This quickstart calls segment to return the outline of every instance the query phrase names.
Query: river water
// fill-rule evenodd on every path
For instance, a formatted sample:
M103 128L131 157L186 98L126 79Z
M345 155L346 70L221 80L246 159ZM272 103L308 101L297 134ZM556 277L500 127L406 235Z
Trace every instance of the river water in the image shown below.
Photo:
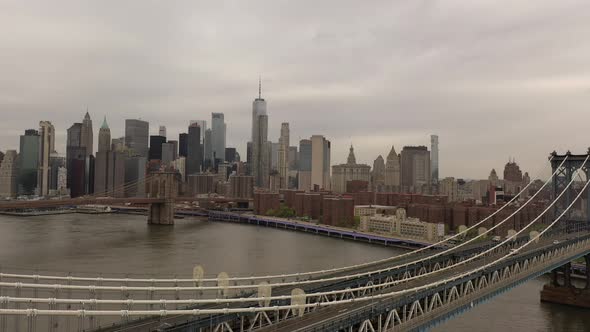
M36 272L69 272L80 275L123 275L153 277L190 276L194 265L199 264L203 266L207 275L215 275L220 272L228 272L230 276L254 274L281 273L315 270L364 262L400 254L402 250L318 236L310 234L246 225L213 223L191 219L177 220L175 227L159 226L147 227L145 216L119 215L91 215L69 214L61 215L23 218L0 216L0 267L3 271ZM539 302L539 291L545 281L541 278L527 283L433 329L435 331L590 331L590 310L579 309Z

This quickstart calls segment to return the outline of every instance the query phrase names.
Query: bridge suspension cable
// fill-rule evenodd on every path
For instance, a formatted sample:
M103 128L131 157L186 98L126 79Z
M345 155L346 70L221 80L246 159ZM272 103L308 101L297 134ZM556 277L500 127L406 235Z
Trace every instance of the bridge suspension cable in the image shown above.
M291 278L312 277L317 274L322 275L356 269L387 262L402 259L439 246L444 243L457 238L476 228L492 218L506 208L520 197L539 177L541 170L539 170L533 179L510 200L493 213L471 226L462 231L450 237L425 247L421 248L396 256L355 265L323 270L288 274L242 277L231 277L227 279L229 282L248 281L252 282L258 280L281 279ZM114 278L92 277L56 276L48 276L17 274L6 274L0 273L0 277L2 276L14 278L19 278L55 280L85 281L104 282L136 282L163 283L194 283L196 279L178 278ZM365 274L377 273L409 265L442 255L474 241L481 236L483 236L499 226L495 226L484 234L479 235L468 241L447 249L430 257L382 270L368 272ZM502 224L507 221L531 201L546 185L548 181L546 181L541 189L537 192L515 212L498 224ZM308 280L299 280L293 283L270 283L274 286L293 285L304 281L319 282L326 279L310 279ZM219 278L202 278L197 281L204 283L209 282L218 282ZM559 166L560 168L567 159L567 155ZM346 280L345 276L336 280ZM556 173L555 171L549 179L550 180ZM549 162L554 158L550 155ZM249 286L249 288L254 288L257 286Z
M452 265L447 266L440 269L411 277L384 283L378 285L379 288L396 285L442 272L465 264L490 253L514 239L523 232L535 223L557 203L575 181L574 176L562 192L537 217L520 230L495 246L473 256ZM163 300L109 300L87 299L42 299L20 298L5 298L5 301L24 303L22 302L43 303L50 301L56 301L63 304L74 303L113 304L128 304L132 303L139 304L161 304ZM270 300L283 300L292 299L292 295L281 295L281 296L213 299L166 300L165 303L174 304L190 304L194 305L199 304L224 303L239 303ZM375 289L376 285L358 287L343 289L333 291L309 293L304 295L306 298L322 296L336 295L353 292ZM543 234L559 220L566 213L585 190L590 182L587 180L584 187L566 210L539 235L534 239L530 239L523 247L527 246L534 240ZM174 286L166 290L175 290ZM25 287L25 284L21 284L20 287ZM177 286L176 290L183 288ZM502 259L511 255L507 254ZM126 289L132 290L133 286ZM580 168L576 174L579 175Z
M542 213L518 232L497 245L485 251L460 262L440 269L416 276L412 277L380 284L379 287L391 286L427 276L447 270L474 260L489 253L510 241L540 219L561 197L565 193L565 189ZM126 291L154 290L169 291L182 291L232 289L250 289L258 287L258 285L253 286L245 285L236 285L224 287L214 286L190 287L125 287L103 286L94 286L95 290ZM364 286L360 287L324 292L309 293L306 297L343 294L350 292L366 290L375 288L375 286ZM240 302L247 302L260 300L260 298L250 298L216 299L187 300L191 304L203 303L215 303L219 301L231 303ZM320 282L343 280L347 280L367 275L385 272L398 268L404 267L404 265L381 270L340 277L319 279ZM38 288L50 289L58 285L19 284L19 287ZM296 283L287 283L270 285L274 287L281 286L293 286L315 282L315 280L307 280ZM77 285L65 285L63 289L88 289L89 286ZM265 298L273 300L282 300L292 298L289 296L277 296ZM576 178L572 178L566 189L569 188ZM14 286L14 284L8 284L0 283L0 286ZM542 186L537 193L543 190L545 186ZM504 222L513 216L509 216ZM432 259L432 256L425 259ZM501 223L496 225L498 227ZM184 302L178 302L179 304Z
M26 309L0 309L0 315L16 315L39 316L43 315L56 316L156 316L181 315L190 315L194 316L210 314L221 314L254 312L271 311L329 306L347 303L381 299L413 292L461 279L474 273L487 269L513 255L529 245L546 233L550 229L566 214L586 190L590 184L590 180L587 179L582 189L575 198L560 215L541 232L521 246L513 250L514 251L480 267L465 272L446 279L408 289L360 297L329 302L313 303L278 306L266 306L242 308L200 309L178 310L48 310ZM270 298L249 298L248 300L252 302L258 299L263 300L267 300ZM504 243L516 237L516 233L502 243ZM559 196L555 201L561 197L565 191L565 189ZM590 240L586 239L584 243L589 243ZM227 299L220 302L223 303L231 299ZM574 182L573 178L568 187ZM524 227L520 232L524 231Z
M122 184L117 187L101 191L102 192L96 192L86 196L87 198L106 196L104 195L112 194L113 196L117 193L125 193L125 190L138 186L145 183L152 178L151 174L143 178L139 179L138 179L125 183Z

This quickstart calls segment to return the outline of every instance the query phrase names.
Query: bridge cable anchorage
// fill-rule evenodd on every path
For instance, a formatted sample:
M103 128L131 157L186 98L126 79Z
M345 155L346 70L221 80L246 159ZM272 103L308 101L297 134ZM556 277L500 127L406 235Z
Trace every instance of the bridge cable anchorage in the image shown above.
M292 274L271 275L263 276L237 277L229 278L228 281L246 281L292 277L299 278L303 276L313 277L314 274L325 274L361 268L402 258L419 253L423 251L437 247L442 244L463 235L479 226L492 218L511 204L535 182L539 177L541 170L539 170L534 178L517 194L508 202L493 213L465 230L431 245L421 248L396 256L370 262L349 266L325 270L306 272L300 272ZM137 282L145 282L150 281L164 283L169 283L175 281L186 283L194 283L194 279L145 279L135 278L128 281ZM0 276L4 275L14 278L29 278L29 275L5 274L0 274ZM76 277L75 281L96 281L96 278ZM103 278L104 281L113 282L121 282L125 279L117 278ZM449 251L463 246L468 243L464 242L454 247L450 248L439 254L439 256ZM218 278L203 278L200 282L218 282ZM60 277L54 276L40 276L44 279L60 280ZM273 283L272 286L277 286L288 285L288 283ZM564 164L568 157L567 155L558 168ZM324 279L315 279L316 283ZM549 161L553 160L554 156L549 157ZM429 259L424 257L420 262ZM476 239L483 235L478 235L473 239ZM548 179L550 180L555 174Z
M563 195L567 191L576 178L574 176L568 185L552 203L534 220L518 232L506 239L501 243L490 249L466 260L461 261L459 264L455 264L453 267L457 265L463 264L485 254L490 251L494 250L504 244L516 237L543 216ZM562 213L548 228L543 231L543 234L546 232L567 213L581 195L586 189L590 183L588 180L582 190L578 194L576 198ZM510 253L493 262L484 266L484 267L469 271L463 274L463 276L488 267L514 254ZM388 295L395 295L423 289L426 286L421 286L410 289L406 289L402 291L393 292L384 294ZM437 282L427 285L434 285L449 282L457 278L456 276ZM372 295L372 296L356 298L359 300L367 300L367 298L380 298L381 295ZM516 250L519 250L533 242L530 238L529 241ZM269 311L276 310L276 307L270 307ZM535 240L542 235L542 234L538 234L533 240ZM317 296L319 293L313 293L309 296ZM256 298L247 298L246 300L252 301ZM326 294L333 293L331 294L337 293L334 291L332 292L326 292ZM230 302L227 300L239 300L237 299L226 299L226 302ZM285 298L285 296L277 297L278 298ZM579 173L580 169L576 171ZM268 300L270 298L263 298ZM438 269L435 273L439 271ZM348 292L349 290L344 290Z
M490 263L483 266L452 277L428 284L412 288L386 293L330 302L319 302L310 304L305 307L321 306L377 299L414 292L433 286L445 284L471 274L478 272L491 266L513 255L513 251ZM561 198L573 183L575 180L575 176L569 183L564 191L536 218L515 234L507 238L502 242L487 250L451 266L444 267L444 269L449 269L458 265L462 265L486 254L504 245L520 234L537 221L552 208L555 203ZM570 204L543 232L543 234L548 231L552 227L565 215L584 192L590 183L588 180L582 189L574 200ZM248 302L262 300L270 300L274 299L278 300L292 298L289 296L276 296L274 297L244 298L224 299L223 302ZM328 292L313 293L298 296L300 297L312 297L320 295L324 296L364 289L374 288L374 286L365 286L352 289L348 289ZM219 303L219 299L208 299L206 300L192 300L166 301L169 303L184 303L187 301L194 303ZM200 312L206 314L245 312L243 311L227 311L223 310L215 312L210 312L205 309ZM538 234L535 238L531 239L522 246L516 249L518 251L532 243L542 234ZM257 309L254 311L277 311L277 306L266 307L256 307L266 309L264 310ZM279 306L279 310L288 309L301 308L301 304L292 306ZM415 279L423 277L428 274L433 274L442 271L442 269L421 275L412 277L409 279ZM115 300L96 300L105 303L119 303ZM184 314L182 310L168 310L177 314ZM145 301L139 300L135 303L150 303L153 301ZM18 301L29 300L31 299L15 299ZM148 313L145 315L152 315L147 311L140 311ZM10 301L16 301L12 297ZM115 311L120 315L121 311ZM3 312L0 309L0 316ZM252 307L247 310L251 311Z

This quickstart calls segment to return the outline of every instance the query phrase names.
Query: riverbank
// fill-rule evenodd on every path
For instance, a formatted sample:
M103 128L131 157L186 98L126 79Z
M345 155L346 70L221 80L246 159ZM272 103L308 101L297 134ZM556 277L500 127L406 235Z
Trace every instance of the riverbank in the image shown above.
M406 249L411 249L422 248L431 245L432 243L411 239L392 237L380 234L376 234L338 227L313 223L304 221L284 219L275 217L270 217L247 214L242 214L219 211L209 211L208 217L208 221L221 222L240 223L303 232L335 238L380 245L390 247L394 247Z

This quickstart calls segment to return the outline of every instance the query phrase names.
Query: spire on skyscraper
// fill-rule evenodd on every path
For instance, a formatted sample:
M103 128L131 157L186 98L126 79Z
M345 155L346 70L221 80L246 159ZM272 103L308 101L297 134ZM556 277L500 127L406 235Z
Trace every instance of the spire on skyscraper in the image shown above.
M102 129L109 129L109 127L107 123L106 116L105 114L104 118L101 128Z
M354 148L353 147L351 143L349 154L347 161L348 164L356 164L356 160L354 152Z
M392 160L396 158L397 158L397 154L395 150L395 148L392 144L392 147L388 155L387 160Z
M261 99L261 76L259 76L259 99Z

